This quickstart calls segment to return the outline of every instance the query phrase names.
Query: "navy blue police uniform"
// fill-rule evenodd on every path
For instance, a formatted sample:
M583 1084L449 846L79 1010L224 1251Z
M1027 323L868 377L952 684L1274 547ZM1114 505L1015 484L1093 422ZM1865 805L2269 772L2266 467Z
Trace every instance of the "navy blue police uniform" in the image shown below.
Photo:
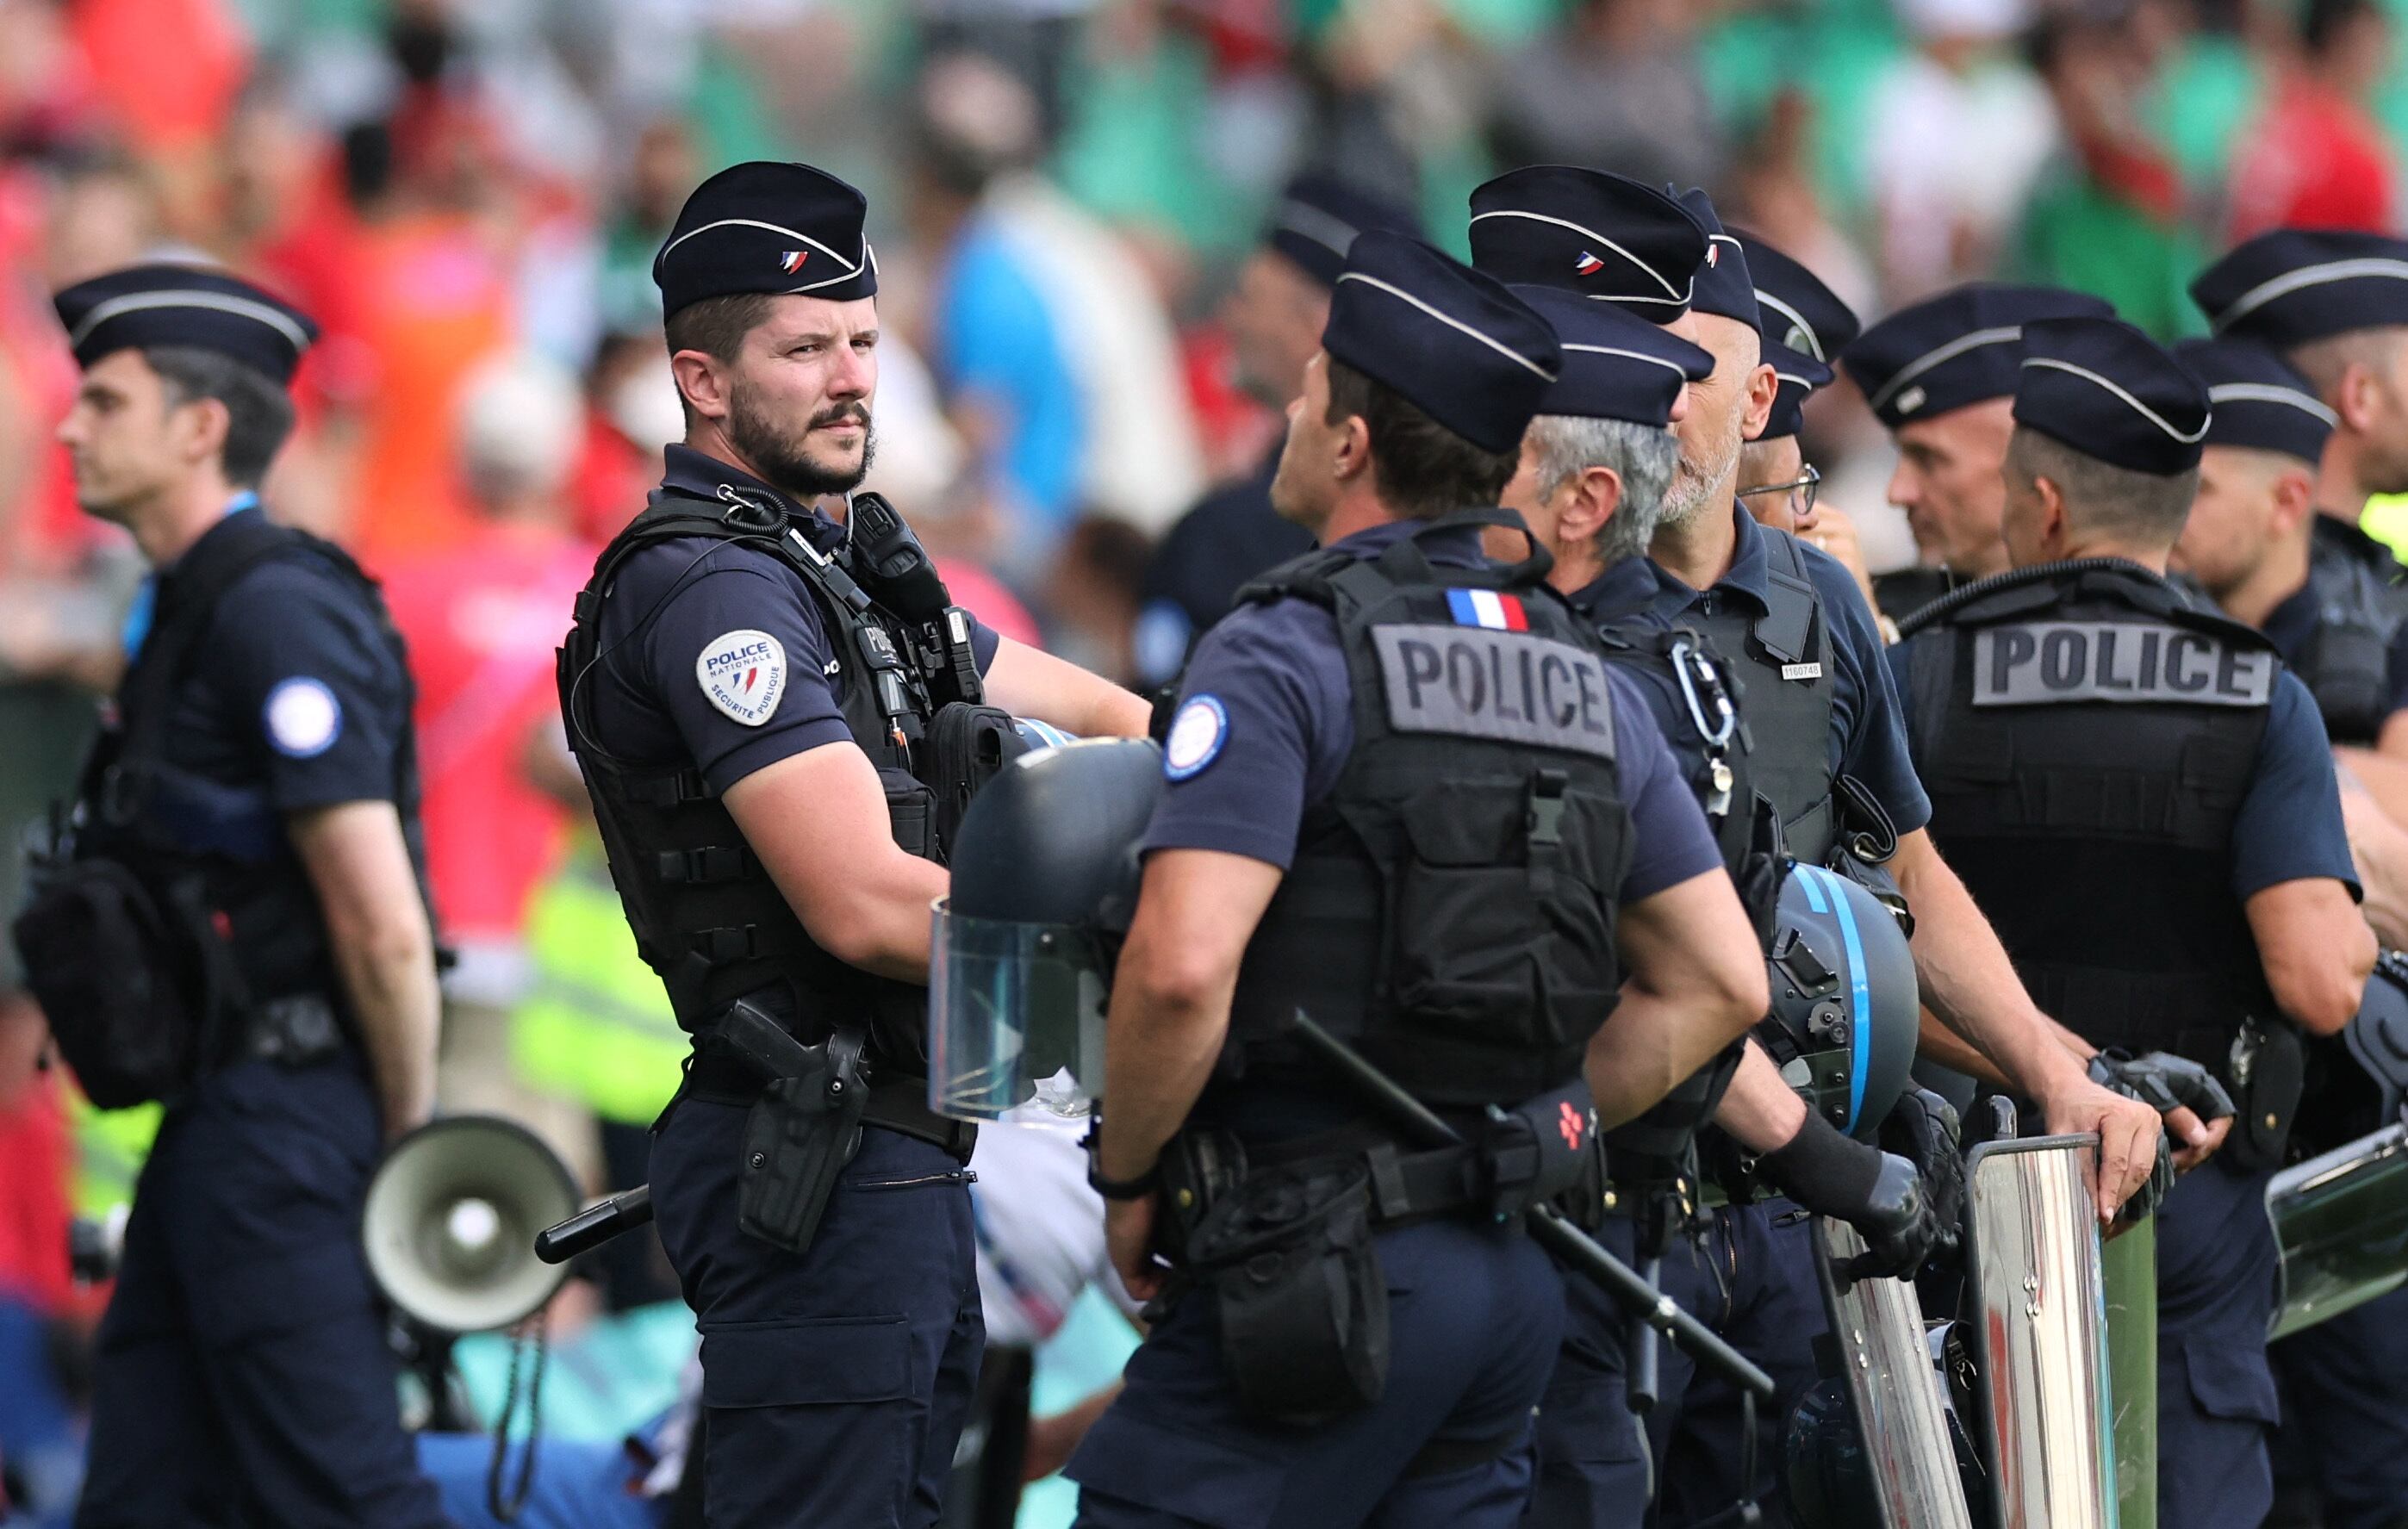
M2059 317L2109 316L2113 307L2096 296L2051 288L1977 282L1952 288L1885 316L1844 346L1837 358L1880 422L1891 432L2014 393L2019 376L2021 326L2028 321ZM1899 622L1965 580L1950 569L1919 565L1874 576L1875 595L1885 617Z
M78 1525L266 1522L421 1526L448 1522L415 1464L397 1412L396 1369L358 1233L359 1214L383 1144L382 1113L315 891L285 829L291 815L352 802L393 802L418 854L418 792L405 651L373 584L332 545L272 523L248 493L149 586L118 710L92 757L74 822L75 854L130 866L202 951L219 1001L138 1178L117 1280L96 1339L91 1441ZM60 293L56 306L82 365L130 346L206 348L285 383L315 328L269 294L215 272L151 265L104 276ZM72 1060L78 1015L54 1002L52 1020ZM112 1103L103 1057L92 1068L95 1102Z
M1250 474L1208 493L1170 528L1150 560L1141 590L1142 602L1133 639L1140 681L1159 687L1175 679L1197 637L1229 610L1239 589L1268 569L1312 549L1312 536L1273 509L1269 492L1281 450L1276 444ZM1319 171L1307 171L1292 179L1274 207L1254 258L1281 260L1325 290L1336 282L1354 237L1367 228L1418 234L1418 221L1410 210Z
M2267 1446L2277 1414L2264 1336L2274 1299L2276 1256L2262 1199L2296 1102L2252 1092L2234 1056L2278 1022L2242 905L2258 890L2300 878L2331 878L2357 889L2323 728L2308 692L2258 633L2202 611L2160 576L2119 559L2086 559L2020 570L1960 592L1916 621L1891 658L1911 702L1916 759L1935 797L1931 832L1997 928L2036 1001L2094 1044L2178 1052L2216 1070L2240 1104L2230 1140L2215 1160L2181 1179L2157 1209L2159 1522L2255 1529L2272 1497ZM2103 462L2160 477L2189 471L2210 421L2206 385L2136 331L2113 320L2075 319L2029 324L2016 422ZM2061 888L2098 883L2119 889L2112 899L2061 896ZM2039 798L2025 788L2034 779L2058 783Z
M1229 1047L1182 1132L1226 1136L1258 1165L1361 1128L1362 1108L1281 1049L1265 1019L1300 1006L1360 1043L1418 1096L1459 1119L1571 1083L1589 1023L1506 1044L1437 1025L1412 1040L1358 1014L1367 993L1437 992L1455 982L1420 946L1455 944L1494 922L1461 905L1444 930L1430 925L1392 948L1366 922L1378 908L1338 848L1364 793L1404 779L1398 749L1440 711L1458 771L1430 763L1431 785L1405 804L1412 838L1514 920L1570 897L1592 911L1648 896L1715 867L1714 848L1642 703L1583 644L1572 618L1538 580L1542 560L1502 571L1482 562L1476 518L1380 524L1271 573L1197 646L1167 740L1165 793L1143 847L1239 853L1282 868L1285 878L1240 970ZM1458 1208L1382 1222L1373 1236L1387 1304L1387 1368L1376 1400L1313 1426L1283 1426L1245 1408L1222 1344L1222 1303L1194 1289L1175 1299L1126 1369L1127 1389L1070 1462L1085 1524L1512 1524L1529 1490L1531 1414L1555 1363L1565 1301L1561 1275L1512 1221ZM1512 450L1560 356L1546 322L1499 287L1407 240L1373 234L1358 242L1324 341L1328 350L1486 450ZM1516 839L1553 815L1523 805L1561 769L1594 771L1561 797L1616 804L1555 842L1515 844L1504 865L1485 829L1459 833L1508 807ZM1521 685L1484 686L1476 647L1527 641L1558 698L1530 707ZM1356 627L1364 610L1400 610L1396 590L1418 601L1424 625ZM1581 717L1588 741L1572 740L1545 717ZM1483 750L1474 737L1520 741Z
M562 655L563 709L637 941L695 1043L681 1087L654 1127L651 1179L658 1230L701 1333L707 1509L711 1522L923 1525L934 1522L983 1348L967 1166L972 1132L925 1109L925 989L849 966L816 945L744 842L722 797L753 773L823 745L859 746L879 769L897 845L927 859L942 854L931 760L944 752L946 719L972 704L997 639L933 590L909 607L854 546L868 505L856 502L849 529L723 461L674 445L651 504L603 553ZM654 266L666 309L732 293L802 293L848 301L876 290L859 193L804 165L751 164L723 172L694 193ZM814 1222L778 1188L782 1150L813 1129L787 1102L815 1095L745 1061L733 1023L739 1006L806 1046L859 1047L867 1092L855 1133L812 1153L800 1174L837 1173Z
M2321 1497L2320 1511L2334 1529L2389 1529L2408 1497L2408 1292L2394 1292L2279 1341L2269 1349L2283 1403L2274 1463L2279 1493ZM2401 621L2402 592L2386 581L2386 559L2358 555L2352 544L2364 534L2329 515L2315 516L2307 580L2269 612L2261 627L2287 667L2308 686L2332 743L2372 747L2390 716L2408 705L2408 621ZM2176 351L2207 382L2215 407L2207 442L2293 455L2315 470L2336 418L2306 380L2258 341L2273 337L2261 333L2252 338L2185 342ZM2293 1156L2326 1150L2378 1126L2344 1075L2356 1067L2334 1045L2311 1041L2304 1131ZM2293 316L2282 306L2258 322Z

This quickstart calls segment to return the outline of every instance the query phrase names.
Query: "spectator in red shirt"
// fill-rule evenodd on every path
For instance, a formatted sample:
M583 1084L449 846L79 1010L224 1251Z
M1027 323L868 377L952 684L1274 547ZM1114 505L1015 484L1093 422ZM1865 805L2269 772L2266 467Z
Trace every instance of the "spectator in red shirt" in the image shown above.
M555 717L552 661L577 592L591 573L595 550L573 536L566 489L585 433L583 404L576 379L559 365L528 352L494 359L469 376L454 428L462 488L472 513L459 539L393 570L387 598L407 639L417 690L416 719L429 871L440 927L460 959L448 977L439 1095L445 1108L509 1113L533 1126L574 1164L592 1164L592 1129L574 1111L516 1085L509 1074L507 1021L527 980L522 933L528 896L554 865L566 825L561 805L527 784L523 766L532 740Z
M2236 242L2283 225L2393 233L2399 226L2394 200L2397 170L2387 140L2366 103L2390 68L2394 40L2390 20L2377 0L2308 0L2302 17L2300 50L2284 67L2270 107L2235 158L2230 237Z

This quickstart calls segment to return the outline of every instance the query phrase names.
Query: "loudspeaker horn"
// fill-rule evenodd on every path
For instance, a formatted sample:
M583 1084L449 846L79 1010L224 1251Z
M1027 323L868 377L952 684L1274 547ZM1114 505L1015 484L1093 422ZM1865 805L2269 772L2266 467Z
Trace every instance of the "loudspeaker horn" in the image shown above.
M367 1265L381 1291L404 1314L428 1328L457 1334L508 1328L544 1307L568 1272L538 1260L531 1246L537 1233L576 1212L581 1201L574 1178L560 1158L528 1129L499 1116L467 1115L436 1119L395 1142L370 1183L362 1221Z

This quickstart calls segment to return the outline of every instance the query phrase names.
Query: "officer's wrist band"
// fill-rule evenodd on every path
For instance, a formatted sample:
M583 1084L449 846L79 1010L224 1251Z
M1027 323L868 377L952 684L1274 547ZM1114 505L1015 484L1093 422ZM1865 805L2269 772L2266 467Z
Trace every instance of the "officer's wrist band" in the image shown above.
M1161 1173L1159 1162L1137 1177L1126 1179L1111 1179L1102 1175L1095 1157L1091 1152L1086 1180L1093 1190L1107 1200L1133 1201L1144 1198L1154 1193L1160 1184Z
M1790 1142L1761 1156L1759 1163L1766 1177L1799 1204L1814 1208L1860 1205L1872 1190L1881 1170L1881 1152L1845 1135L1811 1108L1802 1126Z

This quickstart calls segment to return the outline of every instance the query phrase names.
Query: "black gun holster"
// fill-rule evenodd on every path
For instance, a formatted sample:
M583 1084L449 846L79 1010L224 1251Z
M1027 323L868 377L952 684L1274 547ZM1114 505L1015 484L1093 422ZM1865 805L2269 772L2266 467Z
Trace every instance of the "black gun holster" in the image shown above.
M2226 1081L2235 1106L2235 1122L2221 1155L2229 1165L2247 1173L2283 1166L2289 1137L2302 1100L2307 1074L2306 1046L2300 1032L2286 1020L2261 1020L2254 1016L2244 1022L2221 1066L2209 1064Z
M808 1250L839 1175L859 1150L862 1117L869 1093L860 1062L865 1037L859 1030L839 1029L825 1043L796 1047L799 1055L793 1072L770 1079L747 1114L739 1182L738 1224L744 1233L797 1254Z

